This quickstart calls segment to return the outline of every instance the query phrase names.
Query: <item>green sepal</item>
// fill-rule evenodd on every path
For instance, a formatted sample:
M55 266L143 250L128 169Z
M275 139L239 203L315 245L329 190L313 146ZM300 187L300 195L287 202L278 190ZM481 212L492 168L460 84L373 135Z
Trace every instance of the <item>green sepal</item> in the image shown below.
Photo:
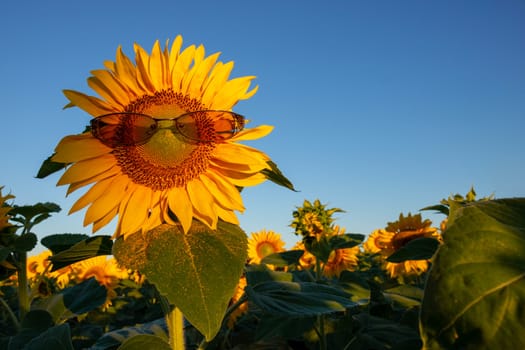
M264 169L260 172L267 177L267 179L277 184L278 185L285 187L293 191L297 192L294 187L291 181L287 178L284 175L278 167L277 164L271 161L266 162L270 167L270 169Z
M54 154L50 156L42 163L42 164L36 176L36 178L42 179L48 176L65 168L69 164L65 163L61 163L52 161Z

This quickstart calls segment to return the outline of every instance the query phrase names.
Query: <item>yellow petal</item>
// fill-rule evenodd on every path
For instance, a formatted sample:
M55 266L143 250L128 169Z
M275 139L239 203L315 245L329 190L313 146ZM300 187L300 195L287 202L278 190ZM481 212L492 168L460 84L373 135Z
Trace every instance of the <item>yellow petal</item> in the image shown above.
M265 125L261 125L256 127L243 130L227 141L232 142L249 140L253 140L261 138L266 136L271 133L274 127L273 126Z
M86 212L84 223L85 226L89 224L98 220L103 217L109 212L115 208L118 207L121 201L126 195L126 191L127 185L130 181L123 181L118 178L112 180L105 191L101 193L99 197L93 200L91 205Z
M87 159L76 163L69 167L58 181L57 185L71 184L72 183L82 181L103 173L107 171L113 167L116 163L114 155L104 155L99 157Z
M125 85L132 91L133 91L135 96L141 96L146 93L147 90L138 83L136 76L136 71L135 67L131 61L123 52L121 47L119 46L116 57L115 70L116 75L121 82Z
M207 188L208 190L224 208L235 210L244 211L244 207L242 201L239 191L236 187L226 181L221 177L216 175L216 173L210 171L200 176L200 179Z
M262 152L250 147L240 144L221 143L223 144L218 145L215 152L213 161L218 160L231 164L233 168L237 164L249 167L253 172L257 172L267 167L267 162L271 159Z
M181 89L181 83L193 59L194 55L196 49L194 45L192 45L185 49L179 56L173 67L171 72L172 84L172 88L176 90L176 91Z
M167 69L166 65L160 44L158 40L156 40L152 49L148 64L149 71L149 75L152 83L157 91L160 90L165 89L164 82L164 74L168 73L164 71Z
M146 220L151 206L151 191L149 188L139 185L137 185L130 191L131 195L126 205L125 210L121 211L121 223L123 231L131 233L138 231Z
M215 96L215 100L211 108L216 109L231 109L239 100L248 98L246 94L251 82L255 77L253 76L247 76L230 80L225 83L221 91ZM256 92L252 90L251 95L252 95Z
M134 48L135 52L136 70L136 74L137 80L140 84L140 85L144 87L148 93L153 93L156 91L155 87L151 81L149 75L149 71L147 66L149 61L149 56L143 48L135 43Z
M224 84L226 83L233 68L234 64L232 61L225 64L219 62L214 66L213 70L209 75L203 85L203 90L201 99L202 103L206 106L211 106L213 100L218 92L222 90Z
M203 85L206 79L209 75L212 68L215 64L220 54L221 53L216 53L207 57L197 66L192 67L193 75L189 84L188 91L189 96L201 96L204 89Z
M97 98L92 96L89 96L79 92L71 90L63 90L64 95L70 100L72 104L82 109L88 113L93 116L97 116L109 113L116 111L116 108L108 103Z
M214 170L222 176L224 177L235 186L243 187L254 186L259 184L267 180L266 176L260 173L250 174L241 173L231 169L220 168L212 166L210 166L210 170Z
M93 223L92 230L93 233L97 231L111 222L115 217L118 213L118 206L114 206L116 207L114 208L105 215Z
M193 215L193 209L191 201L187 191L183 188L177 187L168 190L168 204L170 209L177 217L182 226L185 233L188 232L189 228L191 227Z
M224 221L237 225L239 225L239 221L237 216L233 211L225 209L218 205L217 205L215 209L219 217Z
M114 179L110 178L109 179L105 179L98 182L94 185L83 195L74 203L69 212L71 214L81 209L97 200L102 194L106 192Z
M88 78L88 85L102 97L114 106L119 106L126 107L130 102L130 91L119 82L114 75L106 70L92 70L93 77Z
M113 150L103 144L89 133L78 135L70 135L63 138L55 148L55 154L52 158L53 161L63 163L70 163L100 156L110 153Z
M212 229L216 229L217 219L217 215L212 204L213 202L213 197L199 179L194 179L187 184L187 188L188 194L194 209L194 216L206 224Z
M73 192L94 182L114 176L121 173L121 170L120 166L116 165L112 167L112 168L105 172L99 174L87 179L73 183L68 186L67 195L71 194Z
M171 73L179 56L183 41L182 36L178 35L175 39L171 47L169 55L169 72Z

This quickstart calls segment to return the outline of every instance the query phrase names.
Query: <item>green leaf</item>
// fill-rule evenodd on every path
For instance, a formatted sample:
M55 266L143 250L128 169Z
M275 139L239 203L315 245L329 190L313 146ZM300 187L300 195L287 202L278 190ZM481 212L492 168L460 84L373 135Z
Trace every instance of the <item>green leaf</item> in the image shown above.
M142 334L144 335L137 335L133 337L128 339L120 346L119 346L117 350L145 350L150 349L167 350L171 350L171 346L166 342L158 336L150 335Z
M276 267L285 267L298 264L299 260L303 254L305 250L292 250L288 251L275 253L269 255L265 257L261 260L261 264L268 264L273 265Z
M121 345L126 340L138 335L143 334L153 335L168 342L169 336L165 318L161 318L150 322L139 324L135 326L116 329L105 333L96 341L94 345L90 347L90 350L99 350L114 349ZM146 350L150 348L143 348L143 350ZM154 346L152 349L156 349Z
M340 289L333 286L310 282L298 282L268 281L252 286L248 285L244 290L249 300L258 306L263 312L275 315L279 315L292 317L311 316L331 313L337 311L345 311L346 309L358 305L350 300L351 295Z
M113 242L110 236L104 236L97 236L86 239L75 244L70 248L62 251L49 257L53 264L52 271L54 271L79 261L101 255L111 255Z
M415 286L407 285L401 285L392 288L386 289L383 294L388 298L407 308L420 305L424 294L424 292L422 289Z
M217 230L213 231L199 221L194 221L188 233L184 233L180 225L161 225L144 235L135 234L123 240L119 240L115 247L114 254L118 261L125 264L134 259L134 266L142 267L142 271L149 281L153 282L161 293L166 295L169 301L181 310L188 321L204 335L207 340L211 340L219 330L227 307L237 285L247 258L247 236L238 226L219 221Z
M456 208L451 208L451 219L443 236L444 243L440 248L428 277L420 317L421 333L425 349L520 349L525 348L525 337L521 336L525 322L523 303L525 299L525 198L514 198L470 203Z
M15 350L24 349L27 343L29 343L33 339L41 334L54 325L51 315L47 311L43 310L30 310L26 315L23 320L21 324L21 329L15 336L11 337L9 343L8 350Z
M14 250L18 252L28 252L32 250L36 245L37 241L37 236L33 233L27 233L19 236L18 236L14 242Z
M87 235L83 234L76 234L66 233L64 234L57 234L49 235L41 239L41 244L47 248L54 254L61 252L70 248L81 241L91 238Z
M420 211L429 210L437 211L437 212L448 216L449 214L449 210L448 206L441 204L437 204L439 205L434 205L425 207L421 209L420 210Z
M42 179L52 174L65 168L67 165L66 163L62 163L54 162L51 160L54 155L53 153L53 155L47 158L42 164L36 176L36 178Z
M71 335L70 328L68 324L63 324L50 328L43 332L38 336L32 339L23 349L26 350L47 350L51 349L56 350L74 350L74 348L71 339Z
M95 278L91 278L76 285L65 289L61 293L63 296L64 304L67 309L73 313L79 315L90 311L102 305L106 301L107 293L106 288L98 283Z
M364 240L365 236L361 234L344 234L342 235L332 236L329 241L330 245L333 250L338 249L352 248L353 247L358 245Z
M293 191L297 192L294 187L290 180L286 178L275 163L271 161L266 162L270 167L270 169L264 169L260 172L264 175L271 181L277 184L278 185L285 187Z
M409 260L426 260L432 258L439 246L439 242L437 239L426 237L422 237L410 241L398 250L392 254L386 259L388 262L397 263L403 262Z
M14 216L19 215L23 217L28 221L35 217L39 215L48 215L45 217L48 217L50 213L55 213L60 212L61 208L57 204L50 202L46 202L44 203L38 203L34 205L14 206L9 212L9 214Z

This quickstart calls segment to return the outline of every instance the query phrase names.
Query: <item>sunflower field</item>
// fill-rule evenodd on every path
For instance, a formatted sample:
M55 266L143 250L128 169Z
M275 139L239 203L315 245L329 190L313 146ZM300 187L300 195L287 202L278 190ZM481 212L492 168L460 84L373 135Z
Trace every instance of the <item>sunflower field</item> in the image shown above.
M183 48L180 35L170 44L155 43L150 53L136 44L134 62L118 48L115 61L104 61L104 68L92 71L87 83L97 96L64 89L68 107L78 107L93 117L89 125L80 133L65 136L38 170L37 179L61 172L57 185L67 187L67 194L88 187L68 212L85 211L83 226L91 226L94 234L58 233L39 238L37 225L62 209L52 202L18 205L14 195L0 192L0 350L76 350L263 349L354 350L525 349L525 198L477 198L474 188L464 195L456 194L433 204L423 203L419 213L401 213L390 222L380 223L373 232L352 233L335 223L341 208L329 208L318 199L308 200L291 210L290 225L297 238L295 246L287 250L279 232L268 230L246 233L241 228L236 214L245 211L241 189L268 181L295 192L294 186L267 154L243 143L265 137L274 129L267 125L250 126L251 121L231 110L239 101L251 98L258 89L250 86L254 76L229 79L234 63L218 61L219 54L206 55L203 45ZM113 236L96 233L111 222L117 222ZM430 211L442 214L442 221L434 224L423 216Z
M293 211L291 224L297 235L297 244L287 251L279 234L264 230L247 235L233 225L220 222L217 232L203 226L185 235L167 226L150 233L162 240L134 237L114 239L103 235L60 234L44 237L40 243L47 248L38 254L30 254L37 242L33 227L61 209L51 202L19 207L10 203L12 195L2 196L0 313L1 349L172 349L176 335L171 334L177 325L175 310L181 310L182 345L187 349L487 349L495 348L518 349L524 345L520 332L523 322L525 248L523 239L525 223L525 199L477 199L472 189L465 197L457 195L423 209L440 211L445 215L438 229L420 215L406 214L367 235L348 233L333 223L339 208L327 208L319 200L307 201Z

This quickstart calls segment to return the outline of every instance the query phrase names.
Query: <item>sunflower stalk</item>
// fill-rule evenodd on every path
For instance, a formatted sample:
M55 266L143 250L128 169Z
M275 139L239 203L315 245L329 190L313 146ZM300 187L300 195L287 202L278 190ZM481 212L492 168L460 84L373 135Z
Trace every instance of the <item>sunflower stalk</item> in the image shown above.
M326 350L327 348L326 341L325 322L324 315L319 315L318 318L319 330L318 334L319 338L319 346L320 350ZM320 281L322 277L323 267L319 258L316 257L315 261L316 261L315 269L316 275L316 281Z
M174 308L167 316L167 323L169 330L169 342L173 350L185 350L184 327L184 317L182 312L178 308Z

